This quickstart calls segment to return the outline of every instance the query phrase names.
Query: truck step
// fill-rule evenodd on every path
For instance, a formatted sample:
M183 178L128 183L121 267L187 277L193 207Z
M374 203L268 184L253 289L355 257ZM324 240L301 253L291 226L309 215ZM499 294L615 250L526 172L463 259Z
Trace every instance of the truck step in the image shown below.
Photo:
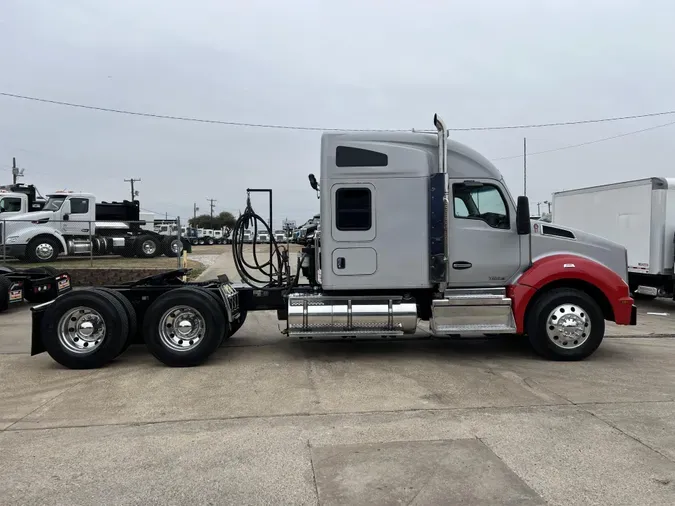
M516 329L511 306L511 299L507 297L505 288L479 288L475 289L447 290L443 298L432 301L432 317L430 323L430 329L433 334L438 335L469 333L515 333Z

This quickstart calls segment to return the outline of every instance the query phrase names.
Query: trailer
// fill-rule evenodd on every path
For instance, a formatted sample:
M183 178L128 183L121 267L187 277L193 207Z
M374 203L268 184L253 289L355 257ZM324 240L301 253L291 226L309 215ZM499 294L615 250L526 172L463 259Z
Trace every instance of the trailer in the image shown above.
M94 195L86 193L58 192L49 195L42 210L10 217L0 223L0 237L3 242L4 254L32 262L42 263L54 261L61 254L68 256L84 254L106 255L115 254L132 257L151 258L163 254L170 257L176 257L185 249L190 250L190 242L174 237L166 237L143 227L147 224L140 219L139 201L107 202L96 202Z
M17 269L10 266L0 266L0 312L7 310L9 306L26 301L32 303L43 303L54 299L60 295L68 292L72 289L70 275L66 272L57 270L49 266L25 269Z
M673 281L675 257L675 178L651 177L642 179L557 192L553 194L552 220L554 224L577 228L610 240L625 247L627 252L628 281L632 293L643 298L653 298L657 296L673 297Z
M418 133L326 133L322 135L320 182L310 173L310 186L320 194L321 225L295 260L275 239L269 223L253 210L249 200L232 233L232 257L241 282L233 283L226 274L202 283L184 282L185 270L177 270L123 285L72 292L32 309L32 355L47 351L54 360L69 368L98 368L114 360L130 344L141 340L155 357L168 366L194 366L202 363L241 327L250 311L275 310L285 335L303 340L318 337L353 339L360 337L394 339L415 334L419 320L428 321L430 336L440 338L494 334L524 335L537 354L552 360L581 360L591 355L603 341L606 320L622 325L636 325L636 309L626 281L626 248L609 241L563 227L530 222L528 197L519 197L514 203L499 171L486 158L462 144L449 140L443 120L434 116L437 135ZM267 230L271 244L253 245L253 260L244 246L246 230ZM399 234L401 229L409 231L404 241ZM268 189L248 189L271 194Z

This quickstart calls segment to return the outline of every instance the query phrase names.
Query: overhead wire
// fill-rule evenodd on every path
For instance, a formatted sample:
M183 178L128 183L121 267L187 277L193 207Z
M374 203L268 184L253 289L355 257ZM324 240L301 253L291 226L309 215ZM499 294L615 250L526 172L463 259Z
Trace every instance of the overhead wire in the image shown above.
M644 132L666 127L670 126L675 124L675 120L670 122L624 133L575 144L562 146L555 148L527 153L527 157L560 151L594 144L625 137L638 134ZM518 154L520 155L515 155L491 159L492 162L499 161L521 158L523 158L524 154Z
M380 129L345 128L291 125L245 122L200 118L188 116L180 116L128 110L55 100L6 92L0 92L0 96L43 103L104 112L169 120L254 128L279 129L309 131L334 131L345 132L349 131L362 132L407 132L411 131L428 132L424 129L420 130L412 128ZM675 114L675 109L657 112L638 114L566 121L525 124L463 127L448 127L447 131L482 131L528 129L568 126L628 120L671 115Z

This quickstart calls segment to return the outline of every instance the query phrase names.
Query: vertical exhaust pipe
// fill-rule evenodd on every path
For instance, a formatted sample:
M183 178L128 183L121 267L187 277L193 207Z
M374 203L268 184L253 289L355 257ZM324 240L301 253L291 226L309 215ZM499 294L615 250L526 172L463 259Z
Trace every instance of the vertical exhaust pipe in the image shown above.
M448 249L449 245L448 215L449 209L449 179L447 173L447 142L448 132L445 124L438 114L434 114L434 124L437 130L438 136L438 157L439 173L443 175L444 180L443 189L443 247L444 277L444 282L440 284L441 291L445 290L448 281L449 271L449 253Z

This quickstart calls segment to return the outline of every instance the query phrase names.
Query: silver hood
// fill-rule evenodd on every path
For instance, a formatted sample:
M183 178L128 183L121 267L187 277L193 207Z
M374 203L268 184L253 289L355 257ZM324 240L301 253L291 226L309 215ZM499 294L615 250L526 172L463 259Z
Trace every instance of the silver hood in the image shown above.
M541 221L532 221L532 260L535 261L539 258L556 254L571 253L597 261L618 274L626 283L628 278L627 271L627 252L625 247L601 237L575 229Z

